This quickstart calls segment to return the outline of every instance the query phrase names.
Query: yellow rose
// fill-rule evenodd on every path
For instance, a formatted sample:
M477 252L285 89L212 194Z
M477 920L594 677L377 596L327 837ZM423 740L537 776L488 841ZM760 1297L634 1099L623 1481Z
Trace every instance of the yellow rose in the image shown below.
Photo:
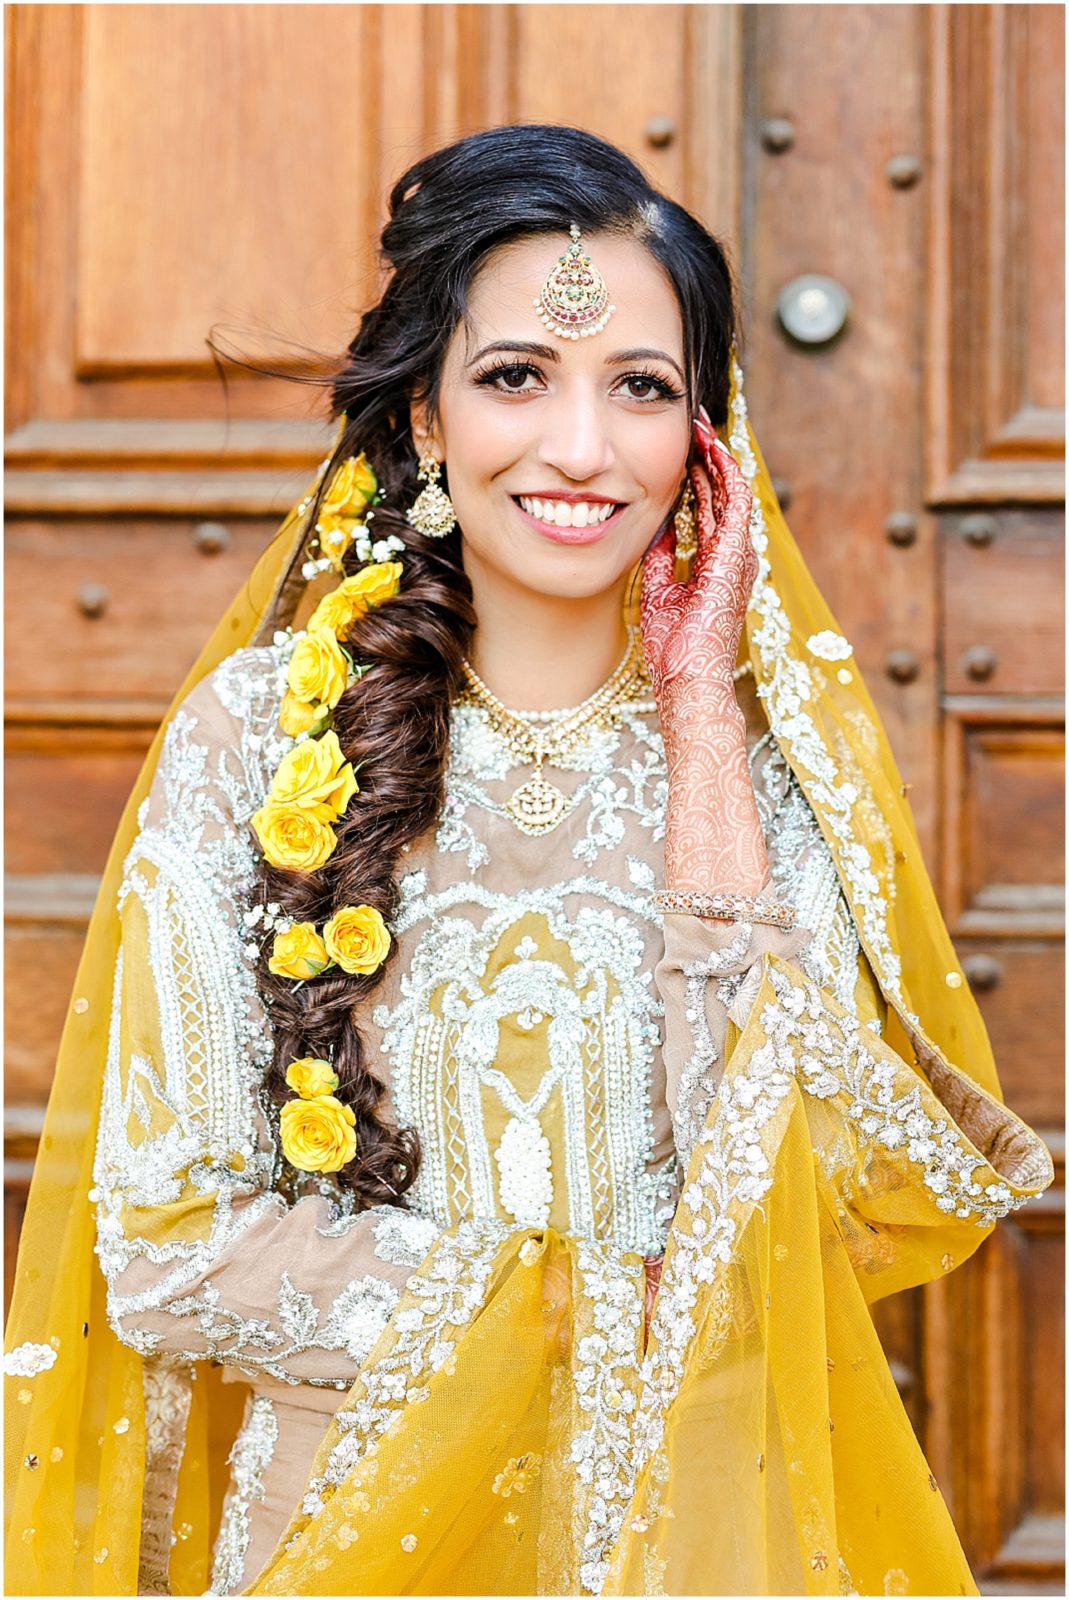
M292 805L280 805L269 802L251 818L267 861L273 866L289 870L315 871L322 866L336 847L337 839L332 827L313 811Z
M294 1061L287 1069L285 1077L287 1085L303 1098L307 1099L329 1094L338 1087L339 1080L329 1063L319 1058L306 1057Z
M336 636L343 635L350 623L362 612L364 608L355 606L345 593L344 584L323 597L309 618L307 626L310 633L320 629L328 631Z
M330 822L343 813L349 801L358 789L351 764L345 759L335 732L331 730L318 739L308 739L298 744L284 756L273 778L268 799L268 805L295 807L308 811L324 822Z
M298 700L333 707L342 696L348 681L348 664L332 631L320 627L315 631L306 633L293 650L287 669L287 680L290 690Z
M293 1167L306 1171L335 1172L352 1160L356 1152L355 1113L332 1095L317 1095L287 1102L281 1107L280 1122L283 1153Z
M321 514L319 520L325 524L328 517L358 517L377 492L378 486L377 477L367 461L365 452L361 452L359 456L347 458L337 470L321 503Z
M332 916L323 929L323 939L329 955L344 971L353 974L370 974L380 966L389 951L391 941L389 933L379 911L364 905L356 907L343 907Z
M288 931L276 933L268 965L271 972L277 975L298 980L307 980L319 974L328 964L329 958L323 941L311 922L297 922Z
M403 569L401 562L382 562L366 567L356 574L345 579L341 585L322 599L311 616L307 625L309 630L328 629L337 635L343 632L354 619L397 594Z
M316 724L327 708L314 703L306 703L298 698L288 689L282 701L278 722L284 732L294 738L298 733L308 732Z

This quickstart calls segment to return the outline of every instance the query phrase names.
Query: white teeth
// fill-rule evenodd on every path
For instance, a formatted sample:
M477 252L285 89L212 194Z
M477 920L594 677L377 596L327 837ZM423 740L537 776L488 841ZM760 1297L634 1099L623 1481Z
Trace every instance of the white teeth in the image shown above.
M574 503L518 496L522 507L538 519L550 525L581 528L606 522L617 508L611 503L578 502Z

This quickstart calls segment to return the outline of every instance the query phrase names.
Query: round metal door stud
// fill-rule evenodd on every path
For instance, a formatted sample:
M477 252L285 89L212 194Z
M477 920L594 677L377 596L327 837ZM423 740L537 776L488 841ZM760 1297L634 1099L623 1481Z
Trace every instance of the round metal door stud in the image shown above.
M829 343L843 330L850 311L850 298L843 286L832 278L815 274L807 274L795 278L781 291L777 303L777 313L781 324L787 333L800 344L817 345Z
M771 117L764 120L761 126L761 142L765 150L771 153L780 154L792 148L795 141L795 129L790 119L783 117Z

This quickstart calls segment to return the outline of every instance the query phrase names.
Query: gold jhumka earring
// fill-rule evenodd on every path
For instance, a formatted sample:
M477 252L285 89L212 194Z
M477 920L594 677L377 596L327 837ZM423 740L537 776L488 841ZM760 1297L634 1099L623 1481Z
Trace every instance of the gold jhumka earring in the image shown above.
M406 514L406 520L417 531L430 538L443 538L451 532L456 523L455 508L447 493L438 483L442 465L431 453L425 451L419 458L418 479L426 485Z
M557 336L574 340L595 335L602 330L616 308L610 301L604 278L581 245L579 225L573 223L570 228L571 242L549 273L533 303L546 327Z

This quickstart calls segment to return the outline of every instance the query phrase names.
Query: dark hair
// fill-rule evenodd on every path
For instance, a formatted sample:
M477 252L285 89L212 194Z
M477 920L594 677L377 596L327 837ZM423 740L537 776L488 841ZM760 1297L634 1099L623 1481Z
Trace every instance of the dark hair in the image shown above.
M374 510L373 538L396 533L405 540L400 593L351 624L344 642L355 660L372 669L347 688L334 710L333 728L361 786L336 828L338 844L322 869L307 874L260 867L262 899L279 902L288 916L320 926L342 905L370 904L390 922L398 901L395 871L400 851L434 825L442 802L451 708L476 622L457 529L437 541L418 535L403 518L419 489L408 402L419 393L435 416L444 351L456 327L466 317L471 284L490 251L538 233L566 234L573 221L587 234L611 232L640 241L661 265L675 289L681 309L692 414L702 404L717 427L727 419L731 344L736 332L732 275L722 247L686 210L654 189L631 158L594 135L562 125L500 126L465 138L414 163L392 188L380 249L391 274L379 302L365 313L332 387L332 416L346 421L307 516L312 529L327 485L343 461L364 451L378 477L384 499ZM335 968L299 985L268 972L269 945L259 959L258 982L274 1025L274 1059L266 1083L276 1102L286 1097L285 1068L307 1054L331 1060L340 1081L337 1093L356 1113L357 1156L338 1176L365 1206L401 1198L419 1173L420 1149L416 1130L394 1128L380 1116L384 1086L372 1067L359 1025L360 1012L383 975L349 976ZM350 573L360 565L351 549L344 560Z

